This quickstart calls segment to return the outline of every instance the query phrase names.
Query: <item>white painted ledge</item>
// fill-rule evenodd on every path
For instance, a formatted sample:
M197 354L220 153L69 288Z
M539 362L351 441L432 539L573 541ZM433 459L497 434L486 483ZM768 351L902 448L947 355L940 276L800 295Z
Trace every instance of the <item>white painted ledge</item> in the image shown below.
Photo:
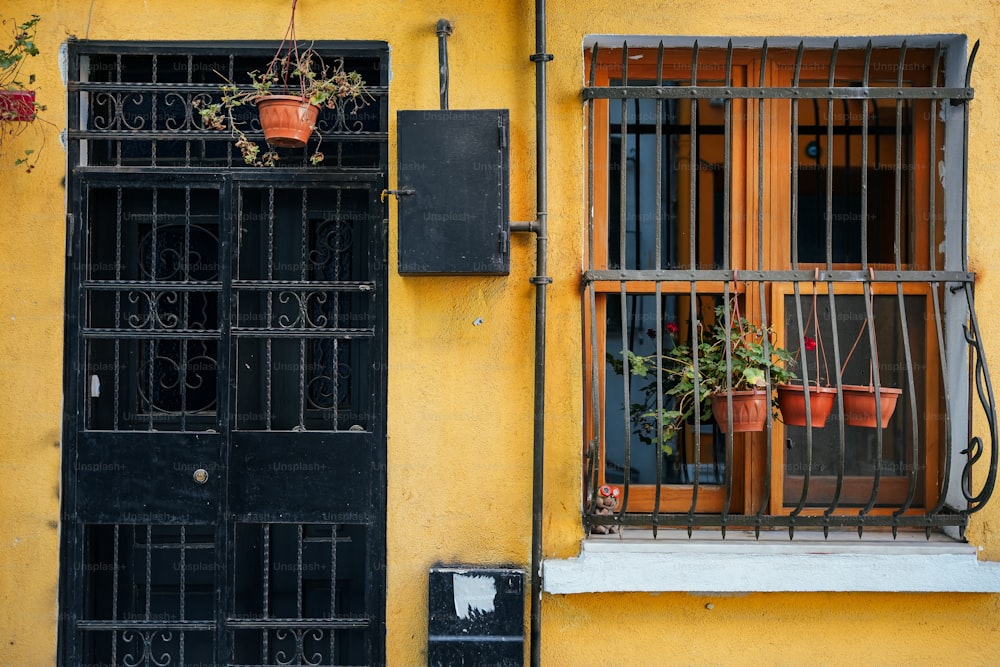
M922 535L870 535L867 531L863 540L854 533L831 533L829 540L797 532L793 541L784 532L762 533L758 541L751 533L729 532L725 541L715 532L696 533L689 539L685 531L660 531L654 541L647 531L625 531L624 535L593 536L583 541L580 557L567 559L546 559L543 564L543 591L554 594L614 592L681 592L704 593L792 592L1000 592L1000 562L979 561L974 546L936 535L929 541Z

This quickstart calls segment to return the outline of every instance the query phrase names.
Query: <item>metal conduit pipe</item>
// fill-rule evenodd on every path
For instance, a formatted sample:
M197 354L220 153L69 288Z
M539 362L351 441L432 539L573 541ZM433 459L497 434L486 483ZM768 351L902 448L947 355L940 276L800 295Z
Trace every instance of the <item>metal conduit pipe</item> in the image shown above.
M554 58L546 52L545 0L536 0L536 49L529 59L535 63L536 93L536 194L537 217L535 221L510 223L511 232L536 233L536 273L529 281L536 286L533 464L531 578L530 623L530 665L540 667L541 644L542 540L543 512L545 371L546 311L546 286L553 281L547 274L547 194L546 63ZM447 37L453 33L452 23L442 18L436 25L439 50L440 84L440 105L443 110L448 109L449 78L447 48Z
M553 281L547 274L547 197L546 64L554 57L546 52L546 31L545 0L536 0L535 25L536 39L535 52L529 59L535 63L536 93L536 184L537 221L526 230L536 233L536 274L530 280L536 288L533 462L531 582L530 619L530 664L534 667L541 665L541 609L543 544L542 540L543 514L545 371L546 316L546 286Z
M437 22L436 29L436 33L438 38L440 107L443 111L449 109L449 74L447 44L447 39L453 32L453 25L446 19L442 18Z

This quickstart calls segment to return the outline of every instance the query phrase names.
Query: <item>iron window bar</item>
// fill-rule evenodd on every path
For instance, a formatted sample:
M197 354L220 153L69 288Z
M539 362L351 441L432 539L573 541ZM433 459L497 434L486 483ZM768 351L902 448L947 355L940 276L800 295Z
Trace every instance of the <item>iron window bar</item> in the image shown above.
M988 502L995 486L998 454L996 406L974 305L975 274L968 270L966 218L968 103L975 95L970 83L978 42L966 61L964 86L938 86L945 46L939 41L932 51L930 85L906 85L908 43L898 43L894 82L870 82L873 44L863 49L863 80L837 86L838 42L821 53L828 55L827 85L801 85L804 43L798 44L791 86L767 86L768 44L759 49L760 85L734 86L733 42L726 47L724 81L699 85L699 43L689 50L688 81L664 82L665 46L641 49L644 56L655 50L655 82L647 74L638 84L631 80L629 43L611 45L611 54L620 54L620 85L596 85L601 44L591 48L588 82L582 94L588 129L588 252L582 286L589 313L590 439L585 450L584 522L589 531L606 532L620 526L666 527L719 527L724 537L727 528L786 528L792 537L796 527L831 529L884 527L892 530L957 528L962 534L970 516ZM757 297L763 328L777 298L769 293L776 283L790 284L801 350L804 345L803 284L823 296L834 319L848 289L862 298L870 354L877 360L875 301L894 300L898 323L906 328L910 287L924 287L924 318L934 323L928 333L938 348L925 354L927 364L937 362L943 427L937 434L943 449L935 492L924 496L918 467L927 459L920 412L934 406L917 403L921 384L908 335L902 336L904 413L909 417L903 495L889 504L880 500L880 488L889 484L883 472L899 462L883 459L884 429L875 428L874 468L866 480L872 491L859 501L845 498L848 482L841 372L836 374L837 409L833 489L826 500L809 499L810 482L814 482L814 428L805 427L805 464L799 497L785 498L784 508L770 508L773 461L773 415L767 415L766 462L755 511L729 511L734 505L732 407L729 403L721 475L702 459L700 400L694 402L695 435L689 510L669 512L660 506L668 486L663 479L664 457L655 453L652 509L630 508L630 497L642 483L633 479L636 469L628 353L633 349L636 298L654 298L656 324L647 331L655 350L664 350L665 298L688 298L691 336L700 323L699 298ZM767 270L764 207L766 125L762 105L756 119L757 202L756 268L734 267L729 244L723 241L718 266L698 266L700 137L720 133L718 124L705 131L699 124L699 100L723 105L722 239L729 240L735 223L731 219L733 102L787 100L791 107L791 269ZM641 134L654 136L655 184L670 178L667 136L687 136L689 153L674 159L689 171L687 261L665 268L663 233L671 204L660 186L653 195L653 267L640 260L640 178L628 179L640 171ZM834 136L861 138L860 269L843 269L834 258ZM799 256L799 134L804 127L825 139L824 256L806 261ZM937 182L938 119L947 102L962 111L961 214L938 221ZM881 165L882 139L892 141L893 257L869 257L869 140L875 138L875 158ZM603 376L611 377L601 358L599 311L620 319L621 350L606 350L621 359L622 461L605 460L608 423L603 409L612 410ZM617 210L609 200L607 229L601 229L597 182L606 172L595 166L596 106L603 103L610 134L619 137L617 174L608 171L607 193L618 196ZM910 103L925 102L929 142L926 210L917 205L912 168L904 181L903 153L910 157L914 120ZM663 356L658 352L655 367L655 447L663 442L665 396ZM622 474L620 507L610 513L597 501L605 470ZM903 224L922 210L928 215L928 258L914 256L913 230ZM618 243L618 267L605 268L594 250L602 233ZM943 222L961 229L962 246L938 257L937 240L943 233ZM973 392L985 415L990 441L971 434L971 402ZM957 359L969 363L969 392L958 391L948 363ZM712 488L722 489L722 510L699 510L699 494ZM799 100L813 100L817 122L799 125ZM688 128L664 109L690 99ZM830 326L835 369L840 369L842 344L836 326ZM852 126L847 106L852 100L865 103L859 126ZM803 353L800 365L804 385L820 378ZM880 125L880 99L895 109L894 125ZM843 102L847 125L834 125L834 102ZM642 101L655 105L655 123L640 114ZM635 254L630 267L628 223L633 224ZM985 478L975 486L972 472L985 467ZM879 367L870 380L880 394ZM607 158L614 165L615 149L609 140ZM700 354L692 343L696 379ZM870 128L869 105L874 106L875 129ZM821 100L826 100L826 122L821 123ZM966 457L957 476L951 464ZM956 437L965 426L968 445ZM608 262L613 262L613 244L607 244ZM617 240L611 221L617 213Z

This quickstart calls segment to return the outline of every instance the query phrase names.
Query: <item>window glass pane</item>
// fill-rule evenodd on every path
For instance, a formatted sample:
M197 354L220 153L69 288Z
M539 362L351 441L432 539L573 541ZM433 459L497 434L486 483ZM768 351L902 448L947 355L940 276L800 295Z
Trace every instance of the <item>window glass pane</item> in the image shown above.
M660 457L660 482L681 484L694 482L694 464L699 460L703 465L699 473L699 481L704 484L723 483L725 470L725 440L706 409L701 415L701 425L696 429L692 419L683 432L663 442L663 447L658 447L656 360L657 354L657 328L662 342L662 354L667 354L674 345L687 344L690 339L690 297L686 295L661 295L661 318L657 319L655 294L626 296L626 320L623 339L620 295L607 295L607 357L605 371L606 375L605 474L608 483L630 482L651 484L657 481L657 457ZM625 411L624 370L621 361L623 348L647 359L651 370L644 376L630 374L629 393L630 410ZM711 294L698 298L699 319L707 323L714 322L714 310L719 300ZM669 373L664 373L659 389L663 392L663 410L672 410L675 406L667 392L675 381ZM624 463L628 447L628 472ZM626 437L626 417L630 420ZM695 451L700 439L700 452Z
M663 100L631 99L623 103L615 99L609 103L608 261L610 268L647 269L689 267L693 261L699 269L720 268L723 262L724 216L725 132L722 100ZM696 116L695 140L691 135L691 117L693 109ZM692 179L694 183L694 222L692 226ZM656 132L659 123L660 145L658 156ZM624 136L622 124L623 113L626 121ZM694 255L692 259L692 233L694 237ZM625 226L623 247L622 222Z
M886 428L881 431L881 458L879 454L878 429L844 424L843 476L857 478L844 486L840 498L846 506L866 504L872 493L877 471L881 478L909 479L915 467L918 476L917 501L921 502L925 467L923 463L925 434L913 432L913 410L911 400L915 399L919 428L938 429L940 420L927 413L927 383L933 379L928 376L926 323L928 314L925 295L904 296L905 322L896 295L876 295L873 304L879 378L882 387L902 389ZM800 304L807 340L807 362L811 379L815 383L817 366L821 385L835 385L838 370L835 364L833 331L835 323L844 385L871 385L872 356L863 295L837 295L835 319L826 294L816 299L816 321L819 326L818 335L812 316L812 295L801 295ZM835 485L821 478L836 478L841 465L839 412L836 404L825 428L813 428L811 452L807 440L807 428L800 426L785 426L785 505L797 505L802 489L802 478L808 470L812 476L808 496L809 504L826 506L834 497ZM784 322L788 349L800 359L799 332L794 296L789 295L784 298ZM908 492L908 485L881 484L878 495L883 504L899 504L901 489ZM909 349L913 371L912 376L907 371L906 344ZM916 395L910 396L909 382L913 380ZM913 444L919 442L916 460Z

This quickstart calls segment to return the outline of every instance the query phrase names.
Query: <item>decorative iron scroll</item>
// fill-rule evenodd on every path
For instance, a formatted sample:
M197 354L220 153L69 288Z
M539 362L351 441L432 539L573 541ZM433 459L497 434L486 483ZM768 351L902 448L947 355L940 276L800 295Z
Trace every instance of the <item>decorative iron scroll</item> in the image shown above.
M973 300L973 286L966 284L965 289L969 307L969 324L964 327L965 339L969 346L974 368L973 376L977 394L988 423L990 438L987 475L978 494L973 492L973 471L984 453L983 439L978 436L973 437L968 448L961 452L969 456L962 473L962 492L969 505L968 512L972 513L982 509L993 494L997 476L998 456L997 411L993 389L986 362Z

